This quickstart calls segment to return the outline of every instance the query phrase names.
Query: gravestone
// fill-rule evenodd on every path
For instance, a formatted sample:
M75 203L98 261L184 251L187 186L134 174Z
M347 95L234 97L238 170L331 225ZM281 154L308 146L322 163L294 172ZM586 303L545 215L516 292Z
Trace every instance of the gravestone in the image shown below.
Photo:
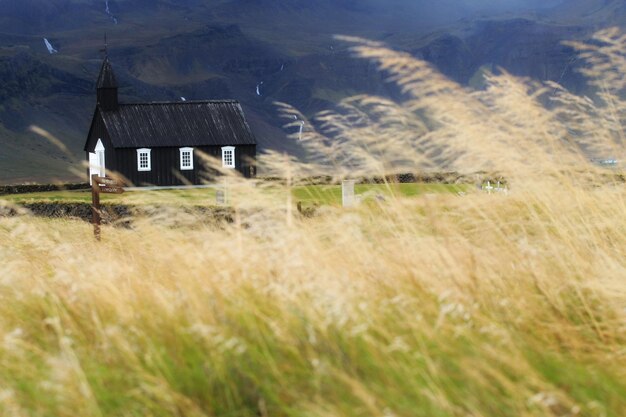
M344 207L352 207L356 205L355 186L356 180L343 180L342 183L342 203Z
M216 191L216 201L217 205L225 205L228 203L227 194L226 190L223 188L217 188Z

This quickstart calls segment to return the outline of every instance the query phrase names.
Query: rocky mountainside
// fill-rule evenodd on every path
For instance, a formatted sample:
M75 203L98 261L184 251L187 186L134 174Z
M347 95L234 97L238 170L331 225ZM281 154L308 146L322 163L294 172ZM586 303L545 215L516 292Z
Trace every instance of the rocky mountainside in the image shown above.
M623 26L626 24L626 4L621 0L569 0L551 10L547 15L550 18L563 23L578 24L587 26L604 27L612 25Z
M585 88L584 80L575 73L574 52L561 44L564 39L584 39L610 15L612 24L623 24L624 8L621 1L587 0L522 1L516 0L443 0L436 2L421 0L25 0L0 4L0 183L75 178L67 167L81 168L71 161L83 159L82 147L95 102L94 84L101 61L104 31L108 34L110 56L122 87L123 101L236 98L242 102L262 149L279 149L298 154L298 145L287 139L274 102L287 102L308 115L333 106L338 100L354 94L367 93L398 98L398 93L370 63L352 58L345 45L333 39L334 34L349 34L380 40L434 63L444 74L464 84L480 87L480 74L486 69L505 68L515 74L558 81L577 91ZM60 138L70 151L70 156L28 131L30 125L38 125Z

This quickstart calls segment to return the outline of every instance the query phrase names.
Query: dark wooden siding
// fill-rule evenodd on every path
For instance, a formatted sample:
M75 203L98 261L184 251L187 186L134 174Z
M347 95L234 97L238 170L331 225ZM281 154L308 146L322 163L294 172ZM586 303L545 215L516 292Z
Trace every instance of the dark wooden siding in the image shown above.
M194 170L180 171L180 147L159 147L151 148L151 172L140 172L137 168L137 148L114 148L111 139L99 110L96 111L85 148L86 152L86 161L89 161L89 152L94 152L97 140L101 139L105 148L105 160L107 175L114 173L121 175L129 185L138 186L154 185L161 186L199 185L209 183L214 180L215 173L208 172L197 152L201 152L221 160L221 146L208 146L194 147ZM235 161L236 169L243 175L248 178L256 175L256 145L235 145ZM90 172L87 167L86 173L87 179Z
M178 147L151 148L151 172L138 171L137 162L137 149L115 149L115 165L119 173L128 180L129 184L135 186L146 186L151 185L162 186L199 185L213 182L215 173L208 172L198 152L201 152L221 160L221 146L211 146L207 147L194 147L194 170L180 171L180 151ZM255 175L256 168L255 164L256 150L256 145L235 146L235 164L238 171L248 178Z

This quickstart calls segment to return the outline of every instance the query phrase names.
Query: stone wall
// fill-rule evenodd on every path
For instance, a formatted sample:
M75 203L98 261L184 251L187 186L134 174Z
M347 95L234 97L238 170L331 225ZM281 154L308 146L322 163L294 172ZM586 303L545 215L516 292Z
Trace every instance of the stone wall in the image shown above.
M155 222L174 226L178 224L211 223L233 223L235 214L231 208L214 206L188 206L175 208L164 206L137 206L121 204L101 204L102 224L113 224L127 227L131 225L133 220L140 218L149 219ZM35 202L31 203L22 203L18 205L0 205L0 217L12 217L26 215L30 215L38 217L54 218L77 219L88 222L92 222L92 212L90 203L46 202Z

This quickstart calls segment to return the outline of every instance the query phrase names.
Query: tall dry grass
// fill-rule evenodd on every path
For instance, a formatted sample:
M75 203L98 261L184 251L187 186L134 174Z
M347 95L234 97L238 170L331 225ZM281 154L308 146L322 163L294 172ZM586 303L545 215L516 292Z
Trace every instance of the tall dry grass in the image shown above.
M223 178L242 198L234 199L235 223L217 226L200 220L171 227L153 219L136 220L134 229L105 228L103 243L93 241L89 225L69 220L44 220L27 217L0 219L0 416L14 416L615 416L626 416L626 191L623 183L588 162L593 157L622 157L623 91L605 87L592 99L576 97L555 84L543 85L507 74L489 75L485 91L471 92L445 79L426 64L376 43L346 38L355 44L356 55L376 61L404 90L408 100L400 104L369 96L346 100L337 111L318 115L317 130L307 123L302 140L311 158L304 162L269 153L263 165L290 179L317 173L373 175L420 169L490 170L506 176L512 189L508 196L479 193L430 195L409 199L398 196L349 210L329 206L310 219L297 216L288 193L234 177ZM596 80L626 68L622 61L626 40L616 31L604 31L589 45L577 45L591 65L609 61L588 74ZM293 109L283 105L286 119L294 122Z

